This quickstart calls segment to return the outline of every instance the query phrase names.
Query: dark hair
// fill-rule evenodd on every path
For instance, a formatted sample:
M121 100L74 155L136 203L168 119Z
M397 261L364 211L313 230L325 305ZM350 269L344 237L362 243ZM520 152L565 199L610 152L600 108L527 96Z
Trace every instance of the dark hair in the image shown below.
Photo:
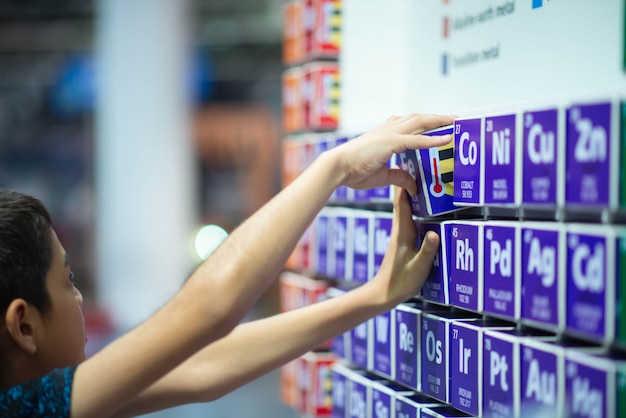
M44 314L51 308L51 300L46 286L45 279L50 266L52 257L51 236L51 218L43 204L36 198L20 193L0 188L0 313L4 313L14 299L21 298L34 306Z

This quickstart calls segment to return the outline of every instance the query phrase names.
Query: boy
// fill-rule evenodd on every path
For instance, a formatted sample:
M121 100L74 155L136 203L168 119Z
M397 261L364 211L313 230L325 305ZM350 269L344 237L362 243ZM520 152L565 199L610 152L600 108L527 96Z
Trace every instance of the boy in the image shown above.
M407 198L400 188L416 194L416 184L407 172L385 167L391 155L405 149L441 146L450 141L451 136L429 137L418 133L452 123L453 117L413 114L403 117L394 117L358 138L323 154L299 177L235 230L205 262L200 265L177 294L149 319L90 358L84 359L85 332L81 310L82 296L75 287L67 256L53 229L47 212L36 199L9 191L0 192L0 349L0 413L3 417L50 416L93 417L132 416L191 402L210 401L285 363L320 344L411 297L420 289L430 269L439 242L436 234L429 232L419 252L415 247L416 234ZM277 275L297 241L338 185L364 189L391 184L396 186L392 235L382 266L373 280L342 296L300 309L250 323L237 325L267 286ZM255 356L248 356L244 347L255 346ZM264 263L249 263L250 258Z

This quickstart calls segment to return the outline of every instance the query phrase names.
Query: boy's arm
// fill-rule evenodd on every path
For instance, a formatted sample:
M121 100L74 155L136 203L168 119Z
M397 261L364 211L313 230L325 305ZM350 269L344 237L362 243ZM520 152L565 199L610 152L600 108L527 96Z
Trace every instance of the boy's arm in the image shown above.
M130 417L187 403L212 401L315 348L325 341L350 329L376 315L389 310L418 292L432 267L432 261L438 247L435 234L428 236L436 242L427 240L419 252L414 248L416 239L410 208L404 194L398 188L395 193L402 196L402 201L397 200L394 212L394 228L387 254L380 272L373 280L341 296L271 317L243 324L234 329L230 334L206 347L141 394L115 417Z
M428 115L410 115L402 118L394 118L356 139L323 154L301 175L232 233L230 237L197 269L176 296L149 319L77 367L72 390L72 417L108 417L119 411L144 390L206 345L226 335L237 325L280 270L297 241L336 187L342 184L358 188L368 188L394 184L404 187L415 194L417 188L408 173L385 167L392 154L408 148L419 148L444 145L451 137L431 137L414 134L453 122L451 117Z

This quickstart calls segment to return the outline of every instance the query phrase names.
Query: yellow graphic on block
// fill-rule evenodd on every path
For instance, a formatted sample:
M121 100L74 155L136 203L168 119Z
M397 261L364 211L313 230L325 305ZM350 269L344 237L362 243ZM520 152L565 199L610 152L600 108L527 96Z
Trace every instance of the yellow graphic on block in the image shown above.
M341 26L342 22L341 9L341 1L336 1L331 5L330 12L330 16L328 17L329 27L329 41L332 46L338 49L340 48L341 40Z
M454 144L451 142L438 148L429 148L429 161L428 163L431 174L429 189L430 194L434 197L441 197L445 195L453 196L454 191L453 182L454 154Z
M333 119L337 120L339 119L340 97L340 78L338 70L330 78L331 82L329 88L328 98L330 103L329 110L329 114Z

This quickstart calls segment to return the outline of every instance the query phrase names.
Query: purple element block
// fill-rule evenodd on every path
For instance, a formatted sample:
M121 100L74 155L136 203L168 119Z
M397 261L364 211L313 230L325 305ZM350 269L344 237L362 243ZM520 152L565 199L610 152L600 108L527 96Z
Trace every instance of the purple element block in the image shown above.
M368 281L371 277L370 268L370 259L373 255L370 250L369 240L372 233L371 222L372 218L368 215L364 214L358 214L354 220L354 227L353 240L354 244L353 251L353 265L352 278L355 282L364 283Z
M366 190L356 189L355 189L353 193L353 197L352 201L356 203L365 203L369 201L369 190L365 189Z
M567 265L566 272L567 294L566 325L569 330L587 336L596 337L602 340L606 335L605 322L606 310L607 262L608 241L607 237L567 232Z
M558 358L555 351L542 350L537 348L522 344L521 349L521 366L520 411L527 411L535 416L558 416L558 400L560 399L558 379Z
M485 118L485 204L511 204L515 203L516 146L516 114L507 115Z
M392 202L392 190L393 190L391 186L385 186L381 187L373 188L368 190L368 202Z
M588 105L574 105L567 109L566 152L566 176L565 199L567 204L596 205L609 205L610 178L610 160L609 156L611 143L611 102Z
M484 311L490 313L501 315L514 319L516 315L516 281L518 241L516 237L517 233L516 228L512 226L503 226L485 225L484 230L484 277Z
M366 418L367 416L368 387L365 379L359 379L357 380L351 380L350 388L348 417L353 418Z
M421 392L443 402L447 402L447 354L446 322L441 320L435 316L422 316L421 343Z
M416 404L404 398L398 397L396 400L396 410L395 408L397 418L413 418L417 417L420 409Z
M392 221L391 213L385 213L381 212L381 213L376 214L374 222L374 255L372 276L376 274L380 268L380 267L388 246L391 233Z
M328 222L329 224L328 216L323 213L320 213L317 218L316 223L316 228L317 270L318 274L325 276L329 276L328 265Z
M335 264L333 275L334 278L343 279L348 277L349 275L346 264L348 255L347 250L347 242L348 220L347 216L337 214L331 218L331 224L330 229L333 235L333 242L332 246L334 254Z
M576 361L572 358L568 358L565 363L565 372L566 376L565 383L565 416L575 418L602 417L611 416L607 410L607 371L589 366Z
M483 416L488 417L513 417L515 413L515 409L514 378L519 378L514 373L515 366L514 346L513 342L498 338L487 333L484 335L483 352Z
M398 154L398 162L403 171L407 171L415 181L417 188L417 194L410 197L411 208L414 216L427 216L427 211L425 199L425 194L422 184L422 180L420 176L419 165L416 150L406 150Z
M328 150L329 146L329 139L327 138L321 138L315 143L314 144L314 152L313 150L314 155L313 160L317 158L323 153Z
M392 377L392 330L393 328L391 312L387 312L377 316L372 319L373 329L373 345L374 349L372 354L373 360L373 370L378 373L388 377Z
M478 369L479 365L479 338L481 338L481 334L478 328L468 328L452 322L450 326L449 340L450 339L449 373L450 379L450 404L454 407L471 414L479 415L479 374L483 371Z
M427 300L443 304L448 304L449 302L448 283L445 277L444 270L444 259L442 251L443 251L441 243L439 249L433 261L433 266L421 291L422 297ZM440 223L423 223L423 238L428 231L435 231L441 238L442 232L442 228ZM444 258L449 260L449 257Z
M330 351L338 357L349 360L347 356L347 352L346 347L349 345L348 342L351 339L350 332L345 333L332 338L330 347Z
M479 284L481 279L479 273L479 266L482 256L479 251L479 227L476 225L454 223L450 225L450 251L451 255L449 264L450 284L450 303L460 307L477 311L482 308L479 303L480 295L480 289Z
M391 417L391 414L393 398L392 397L388 390L381 390L385 387L382 384L376 383L372 385L372 400L368 417Z
M558 295L559 283L559 256L560 252L559 243L559 231L539 228L522 228L521 290L522 294L521 318L555 326L559 325L559 309L560 301Z
M356 326L350 331L351 343L351 358L353 363L361 367L366 369L369 367L368 358L369 353L368 346L369 332L370 334L369 324L369 320Z
M438 148L421 149L417 151L419 156L422 178L422 187L418 189L420 193L424 193L424 198L427 215L431 215L448 212L457 209L453 202L453 196L454 142ZM448 128L432 131L424 134L431 136L447 135L453 133L453 126Z
M467 120L456 120L454 126L454 147L456 151L454 161L454 202L457 204L480 204L481 194L481 119L469 119Z
M395 309L395 333L396 337L395 348L395 381L413 389L418 390L419 362L419 330L420 310L408 307L405 308L401 307Z
M330 351L338 357L350 361L351 331L347 331L331 339ZM327 294L329 298L337 297L346 292L337 288L332 287L328 289Z
M526 204L555 205L557 200L557 161L558 155L557 151L558 131L558 112L556 108L547 110L528 112L524 113L523 130L523 180L522 201Z
M367 198L369 202L392 202L392 190L393 190L392 186L386 186L382 187L373 188L368 190L368 198ZM392 165L395 165L395 154L387 164L388 167L392 167Z
M332 370L332 418L345 418L347 410L347 380L345 375L335 370Z

